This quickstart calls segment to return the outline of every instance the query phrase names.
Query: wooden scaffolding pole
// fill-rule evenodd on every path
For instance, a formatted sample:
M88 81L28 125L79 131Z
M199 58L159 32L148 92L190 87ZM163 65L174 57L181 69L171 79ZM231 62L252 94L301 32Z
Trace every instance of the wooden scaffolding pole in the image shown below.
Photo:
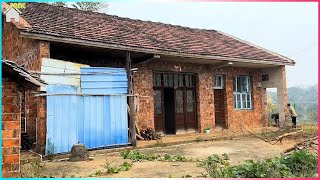
M136 135L136 131L135 124L136 120L134 104L134 98L133 96L129 96L128 98L130 111L129 113L130 117L130 122L129 126L131 142L132 146L134 146L134 148L137 144ZM126 52L126 67L127 71L128 87L128 93L129 95L133 95L133 86L131 66L131 62L130 51Z

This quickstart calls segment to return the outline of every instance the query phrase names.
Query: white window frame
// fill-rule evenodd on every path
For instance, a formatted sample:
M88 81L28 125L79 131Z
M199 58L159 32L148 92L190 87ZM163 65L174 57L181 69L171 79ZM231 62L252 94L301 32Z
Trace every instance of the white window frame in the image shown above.
M217 89L223 89L224 87L224 80L223 75L214 75L214 81L213 79L214 83L214 87L212 88ZM216 80L217 76L219 78L221 78L221 82L220 83L222 84L218 85L216 84Z
M234 77L235 89L233 91L233 98L234 107L235 109L244 110L248 110L252 109L252 102L251 89L251 85L250 80L251 82L251 77L248 75L239 75ZM238 77L245 77L246 79L246 83L247 87L245 88L249 91L245 92L238 92ZM238 104L240 98L240 100L240 107L238 107ZM239 99L238 97L240 94L240 97ZM243 97L243 96L245 96L244 100ZM248 100L248 95L249 97L249 101ZM248 108L248 103L249 103L249 107ZM245 104L245 105L243 104L244 102Z

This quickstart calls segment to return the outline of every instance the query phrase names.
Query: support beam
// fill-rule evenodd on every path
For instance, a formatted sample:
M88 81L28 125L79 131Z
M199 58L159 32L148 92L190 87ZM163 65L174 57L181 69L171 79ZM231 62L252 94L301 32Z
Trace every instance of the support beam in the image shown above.
M134 146L134 148L137 144L136 139L136 130L135 125L136 119L134 103L134 98L133 96L129 96L128 99L130 111L129 113L130 117L129 126L131 142L132 146ZM126 67L127 71L128 87L128 93L129 95L133 95L133 86L132 75L131 66L131 62L130 51L126 52Z

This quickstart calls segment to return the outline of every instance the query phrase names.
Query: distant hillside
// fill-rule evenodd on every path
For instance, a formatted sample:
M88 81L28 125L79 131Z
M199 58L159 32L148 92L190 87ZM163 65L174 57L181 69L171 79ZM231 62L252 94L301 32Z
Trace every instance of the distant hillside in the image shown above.
M318 120L318 85L313 85L315 86L310 86L305 88L297 87L291 87L287 89L289 102L290 103L295 106L298 116L298 120L301 122L316 123ZM273 102L277 104L277 93L275 92L268 92L268 96L270 96Z

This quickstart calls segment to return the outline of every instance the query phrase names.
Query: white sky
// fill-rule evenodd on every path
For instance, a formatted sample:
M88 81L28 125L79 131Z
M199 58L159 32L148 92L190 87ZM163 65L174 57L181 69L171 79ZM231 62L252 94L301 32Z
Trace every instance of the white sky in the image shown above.
M211 3L197 2L168 2L164 1L160 2L148 1L147 0L141 1L136 0L134 1L123 1L117 2L113 1L109 2L108 14L110 14L137 19L154 21L173 24L198 28L213 29L222 31L253 43L291 58L296 61L295 67L287 67L287 86L307 86L317 84L318 80L318 16L317 14L318 10L317 3L265 3L243 2L239 3L229 2L217 2Z

